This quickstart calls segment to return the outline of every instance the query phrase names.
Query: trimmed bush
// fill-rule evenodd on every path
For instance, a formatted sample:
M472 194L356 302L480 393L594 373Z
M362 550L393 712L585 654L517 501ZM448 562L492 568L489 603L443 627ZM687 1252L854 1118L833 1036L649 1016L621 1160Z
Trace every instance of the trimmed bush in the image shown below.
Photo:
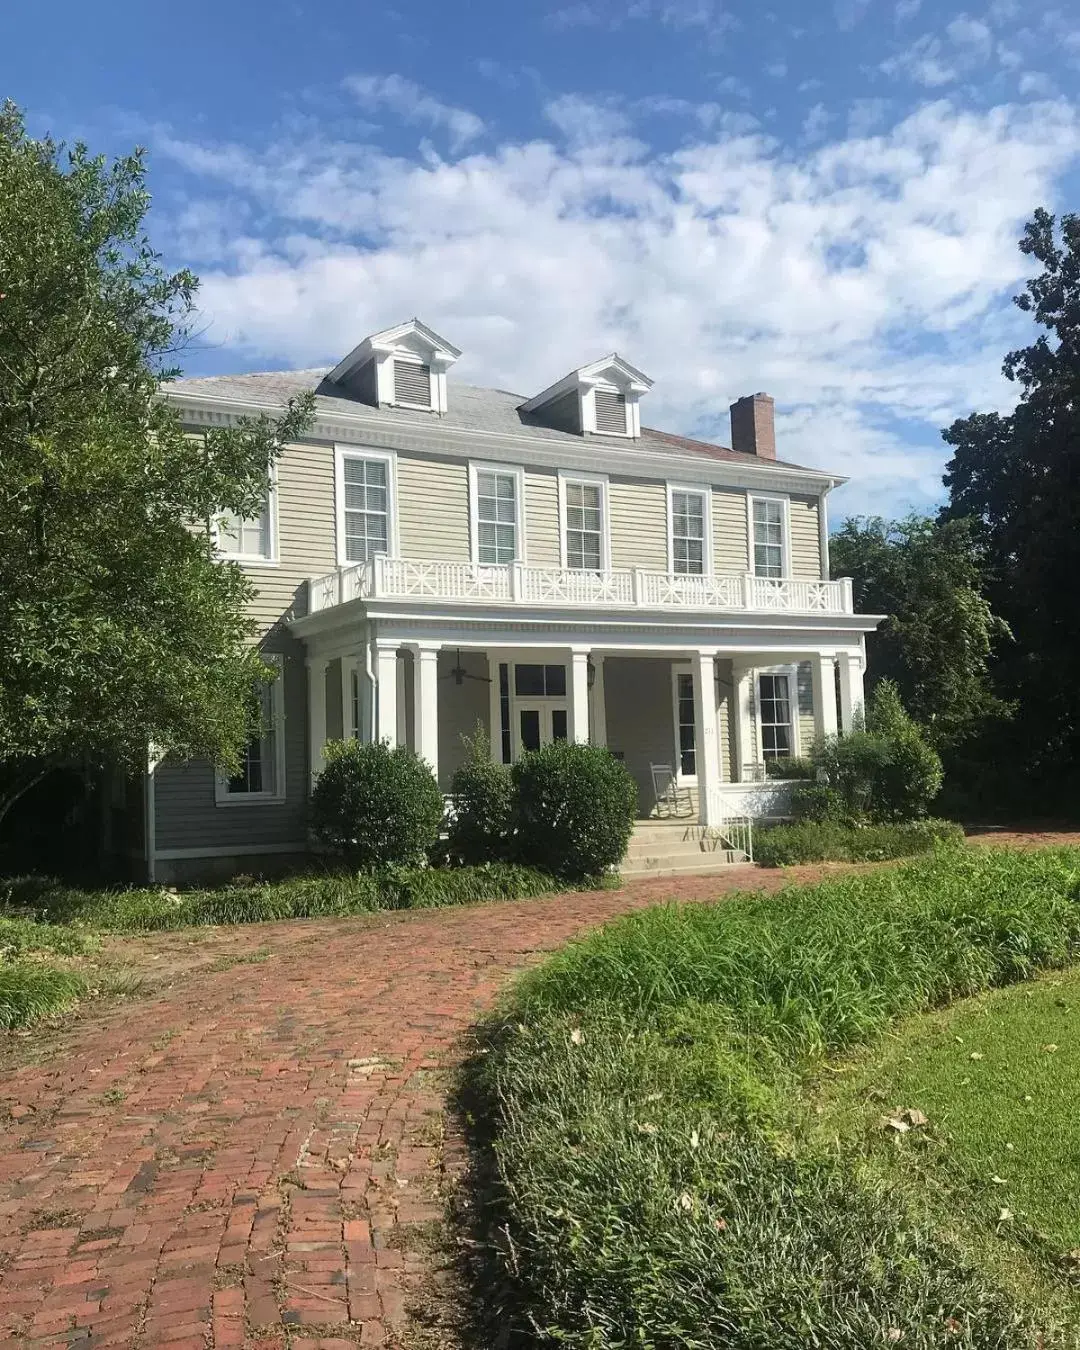
M844 797L840 791L823 783L809 783L793 789L791 796L791 805L792 813L796 820L814 822L835 821L842 822L848 819L848 810Z
M766 778L771 779L791 780L802 779L814 779L816 772L815 766L810 757L798 757L774 758L765 761Z
M517 851L521 861L575 882L598 876L619 864L624 856L634 824L637 805L637 786L626 768L606 748L560 741L525 754L511 769L515 792Z
M904 858L929 852L940 845L959 845L965 840L962 828L953 822L929 818L901 823L853 826L834 819L827 818L816 821L805 819L791 825L780 825L755 833L754 858L762 866L780 866L821 861L867 862Z
M884 679L877 686L869 704L868 726L872 733L883 739L889 746L888 759L882 766L874 786L874 812L878 819L904 820L925 816L930 802L940 793L943 779L942 762L937 752L926 740L921 730L904 709L896 685Z
M312 833L318 842L360 870L371 871L394 865L418 865L425 860L428 850L435 844L443 817L443 799L431 769L415 752L401 745L391 749L386 742L367 743L353 740L328 743L325 750L326 764L315 783L311 800Z
M951 1240L959 1215L941 1231L900 1193L869 1178L860 1158L808 1128L799 1089L830 1055L880 1036L894 1020L1080 957L1079 853L970 850L769 897L749 894L717 904L657 907L615 922L564 950L518 982L467 1068L465 1100L494 1152L474 1172L493 1180L475 1204L478 1269L493 1334L511 1324L531 1343L604 1350L637 1345L676 1350L723 1346L738 1350L854 1350L891 1343L1004 1350L1073 1342L1039 1336L1053 1317L1041 1306L1024 1308L994 1272L974 1271Z
M459 864L476 865L508 859L511 851L514 820L514 796L512 780L508 768L492 760L490 740L483 726L478 724L475 735L463 737L466 753L464 761L455 772L451 781L452 811L448 828L448 851L451 861Z

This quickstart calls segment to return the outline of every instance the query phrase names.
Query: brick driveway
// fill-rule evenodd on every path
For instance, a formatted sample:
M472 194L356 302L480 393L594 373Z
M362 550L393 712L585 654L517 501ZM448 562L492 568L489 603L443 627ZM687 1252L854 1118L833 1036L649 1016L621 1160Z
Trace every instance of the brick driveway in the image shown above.
M704 900L736 887L766 889L838 870L824 865L781 874L738 867L712 877L638 883L623 890L440 911L214 930L202 936L224 954L216 969L190 970L165 990L32 1039L46 1042L38 1063L10 1069L0 1085L0 1120L6 1117L0 1164L0 1343L20 1345L326 1347L390 1344L406 1321L404 1303L426 1269L414 1238L443 1212L444 1120L438 1073L459 1034L487 1007L512 971L585 929L621 912L669 897ZM143 962L167 956L191 936L157 935L137 941Z

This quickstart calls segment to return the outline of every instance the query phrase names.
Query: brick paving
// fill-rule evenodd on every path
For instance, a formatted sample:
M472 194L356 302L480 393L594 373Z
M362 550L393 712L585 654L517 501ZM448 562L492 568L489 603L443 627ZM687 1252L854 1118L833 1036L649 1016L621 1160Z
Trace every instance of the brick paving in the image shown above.
M812 880L842 869L825 865L777 873L739 867L711 876L639 882L622 890L458 909L227 929L231 968L190 972L163 993L114 1008L44 1037L45 1060L11 1069L0 1084L0 1119L7 1118L0 1148L0 1344L198 1348L243 1346L268 1350L394 1345L407 1323L406 1304L426 1272L413 1235L442 1216L444 1177L460 1165L460 1144L447 1134L439 1076L460 1034L490 1003L511 973L567 939L619 913L667 898L703 901L735 888L775 889L789 880ZM178 939L154 935L138 942L147 961Z

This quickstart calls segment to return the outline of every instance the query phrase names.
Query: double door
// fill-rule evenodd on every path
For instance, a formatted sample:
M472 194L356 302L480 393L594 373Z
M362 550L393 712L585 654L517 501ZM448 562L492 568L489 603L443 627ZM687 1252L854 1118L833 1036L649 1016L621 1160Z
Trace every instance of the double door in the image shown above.
M514 759L526 751L537 749L554 741L566 740L568 736L568 710L566 702L552 702L546 700L533 703L519 701L516 706Z

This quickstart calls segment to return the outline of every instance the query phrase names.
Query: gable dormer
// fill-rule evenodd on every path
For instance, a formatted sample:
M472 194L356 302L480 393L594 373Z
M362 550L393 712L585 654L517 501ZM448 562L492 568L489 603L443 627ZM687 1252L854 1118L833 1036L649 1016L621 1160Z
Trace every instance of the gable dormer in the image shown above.
M641 432L639 401L652 387L652 381L615 352L598 361L575 370L522 405L518 411L533 415L536 421L553 428L577 433L638 438Z
M353 397L376 406L397 406L442 414L447 411L447 389L446 372L462 353L418 319L414 319L368 337L339 362L327 378Z

